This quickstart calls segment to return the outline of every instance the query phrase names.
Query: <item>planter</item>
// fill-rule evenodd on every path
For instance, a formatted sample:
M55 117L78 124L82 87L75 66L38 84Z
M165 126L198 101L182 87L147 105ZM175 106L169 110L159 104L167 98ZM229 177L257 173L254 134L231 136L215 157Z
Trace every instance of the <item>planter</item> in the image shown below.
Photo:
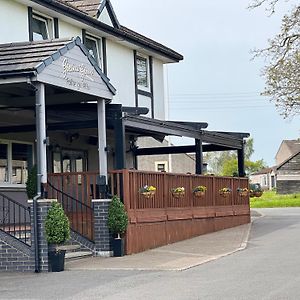
M146 198L151 198L155 195L155 191L149 191L147 192L141 192L141 195Z
M172 192L172 196L175 198L181 198L185 196L185 192L184 191L182 192Z
M112 247L114 255L114 257L120 257L124 256L125 253L124 248L124 239L120 238L114 238L112 243Z
M239 195L242 197L247 197L249 194L249 192L247 191L243 192L239 192Z
M195 197L204 197L205 195L205 191L195 191L194 194Z
M227 198L230 194L232 192L220 192L220 195L225 198Z
M49 271L55 272L59 272L64 271L65 253L67 251L63 250L58 250L60 251L49 251L48 253L49 267Z
M257 197L261 197L263 193L262 191L256 191L255 193L254 191L254 196Z

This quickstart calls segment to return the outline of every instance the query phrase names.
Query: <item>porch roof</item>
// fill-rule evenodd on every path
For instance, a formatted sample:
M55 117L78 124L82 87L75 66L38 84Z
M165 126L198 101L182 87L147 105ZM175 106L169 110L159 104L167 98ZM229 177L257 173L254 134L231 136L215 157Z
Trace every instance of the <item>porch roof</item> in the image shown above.
M3 44L0 45L0 85L14 84L19 83L29 83L37 81L61 88L67 89L106 99L111 100L116 91L105 74L102 72L97 63L82 43L79 37L72 39L58 39L42 41L27 42Z

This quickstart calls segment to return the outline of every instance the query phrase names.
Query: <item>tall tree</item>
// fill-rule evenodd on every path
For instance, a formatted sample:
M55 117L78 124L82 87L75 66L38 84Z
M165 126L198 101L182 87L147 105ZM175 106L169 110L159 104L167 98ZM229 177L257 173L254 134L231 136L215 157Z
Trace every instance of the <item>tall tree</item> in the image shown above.
M283 17L280 31L274 38L270 39L266 48L254 51L254 57L260 56L266 58L266 65L262 73L265 78L265 89L262 95L269 96L270 98L275 104L280 113L284 118L291 117L300 114L300 5L296 1L284 0L287 2L291 2L291 10ZM281 0L253 0L249 7L253 9L264 5L271 15L275 12L276 6Z

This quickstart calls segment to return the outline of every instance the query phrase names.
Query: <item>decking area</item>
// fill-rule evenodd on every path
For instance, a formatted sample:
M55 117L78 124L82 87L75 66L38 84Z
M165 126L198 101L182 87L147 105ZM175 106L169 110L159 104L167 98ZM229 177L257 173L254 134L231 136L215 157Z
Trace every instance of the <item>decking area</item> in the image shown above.
M129 217L129 224L126 236L126 254L135 253L207 233L244 224L250 222L249 195L240 193L240 189L248 188L248 179L236 177L221 177L186 174L176 174L161 172L150 172L124 169L109 172L109 194L119 196L125 204ZM48 190L49 198L57 198L63 205L69 217L73 229L93 242L94 236L93 229L94 225L92 199L97 199L99 190L97 183L97 172L83 172L79 173L65 173L49 174L48 179L50 184ZM153 195L144 195L139 191L146 185L153 186L157 189ZM201 185L207 188L204 195L196 196L193 191L195 187ZM184 189L184 194L174 195L171 190L179 187ZM227 193L219 193L225 188L231 191Z

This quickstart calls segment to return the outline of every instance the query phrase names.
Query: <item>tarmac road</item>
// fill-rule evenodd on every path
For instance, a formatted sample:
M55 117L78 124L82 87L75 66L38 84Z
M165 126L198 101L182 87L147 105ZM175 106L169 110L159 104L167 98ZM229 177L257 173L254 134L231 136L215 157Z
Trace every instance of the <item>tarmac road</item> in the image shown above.
M157 270L153 271L121 270L72 270L59 273L39 274L0 274L0 299L116 299L120 300L133 299L228 299L300 299L300 208L288 208L284 209L264 209L260 210L265 216L257 219L253 222L247 249L198 266L180 271Z

